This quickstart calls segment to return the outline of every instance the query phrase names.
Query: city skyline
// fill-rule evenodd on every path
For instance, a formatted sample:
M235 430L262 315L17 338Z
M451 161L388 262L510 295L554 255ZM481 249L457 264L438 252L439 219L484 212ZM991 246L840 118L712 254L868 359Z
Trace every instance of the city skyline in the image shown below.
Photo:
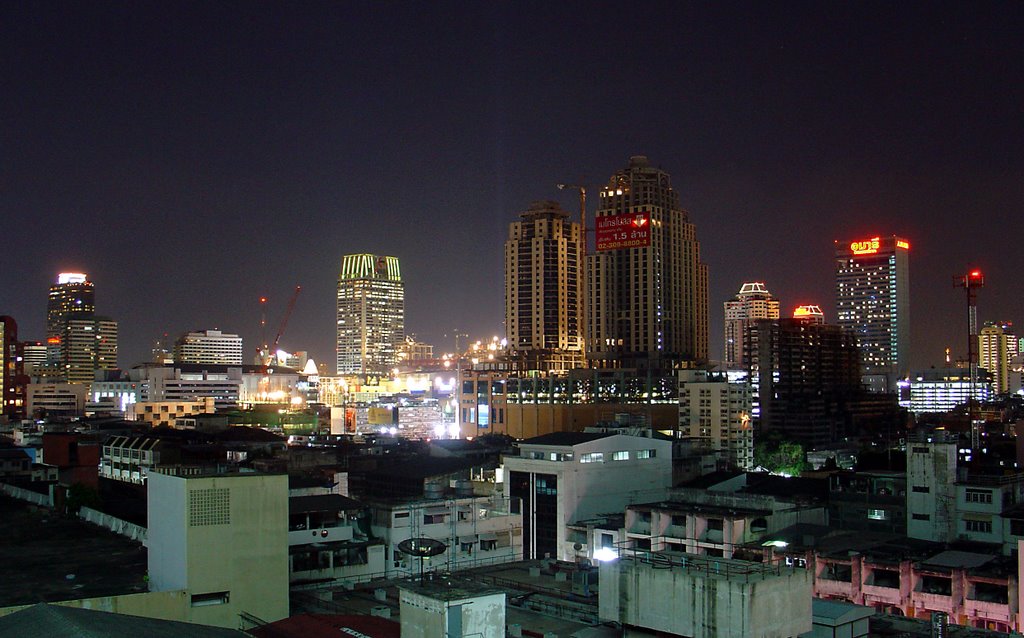
M788 9L752 5L659 7L659 17L616 14L616 46L595 47L611 8L593 4L538 6L440 6L389 13L364 5L316 5L299 12L279 7L37 7L3 6L3 132L3 218L13 221L0 311L17 319L21 340L45 340L45 290L58 272L87 272L98 288L98 306L119 322L119 363L125 367L145 359L155 338L210 326L244 336L248 355L258 342L261 295L268 295L267 322L275 327L296 284L305 289L280 345L289 350L306 350L321 364L333 360L336 266L343 254L366 252L398 256L406 274L407 329L442 352L454 349L453 334L502 335L502 247L508 224L535 199L553 199L575 212L575 193L556 190L556 182L585 183L593 192L632 155L643 154L669 174L701 238L701 259L709 265L710 356L721 357L722 329L714 310L746 281L763 281L781 301L784 317L798 304L819 304L834 321L831 256L835 239L896 234L911 241L911 368L941 363L943 347L963 356L966 315L950 279L970 264L986 271L986 288L979 294L979 321L1024 321L1024 300L1014 279L1022 264L1012 231L1024 198L1021 158L1024 52L1016 36L1024 22L1020 6L940 7L869 5Z

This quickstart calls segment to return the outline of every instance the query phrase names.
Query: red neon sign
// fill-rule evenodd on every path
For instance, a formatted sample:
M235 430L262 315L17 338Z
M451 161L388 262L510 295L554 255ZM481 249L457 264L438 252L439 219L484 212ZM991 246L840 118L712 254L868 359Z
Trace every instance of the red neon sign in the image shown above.
M854 241L850 243L849 248L852 253L856 255L870 254L874 254L878 252L880 245L880 237L875 237L867 240Z
M649 210L633 213L603 216L596 219L596 250L602 251L650 246L651 240L650 226L651 222Z

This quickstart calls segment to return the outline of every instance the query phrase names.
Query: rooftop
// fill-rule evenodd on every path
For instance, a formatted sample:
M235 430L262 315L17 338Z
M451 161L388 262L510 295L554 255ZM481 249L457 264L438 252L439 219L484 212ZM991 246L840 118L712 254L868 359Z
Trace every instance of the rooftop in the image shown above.
M300 614L253 629L250 633L258 638L310 638L346 636L364 636L368 638L400 638L401 630L400 623L387 619L366 615L306 614Z
M336 494L319 495L290 497L288 501L289 515L301 514L311 512L335 512L361 509L365 506L356 500Z
M571 446L589 442L600 439L609 437L615 435L613 433L557 432L553 432L520 441L520 445L528 445Z
M175 621L164 620L86 609L40 603L0 618L0 638L21 638L25 636L46 636L50 638L106 638L110 636L145 636L149 638L244 638L247 634L236 630Z
M400 590L405 590L431 598L448 602L489 595L504 593L503 589L486 585L474 579L448 574L431 574L423 580L415 579L404 581L399 586Z
M148 589L144 579L147 567L147 554L143 545L74 518L63 518L51 512L42 511L6 496L0 496L0 536L11 551L4 551L4 577L0 579L0 607L113 595L144 592Z

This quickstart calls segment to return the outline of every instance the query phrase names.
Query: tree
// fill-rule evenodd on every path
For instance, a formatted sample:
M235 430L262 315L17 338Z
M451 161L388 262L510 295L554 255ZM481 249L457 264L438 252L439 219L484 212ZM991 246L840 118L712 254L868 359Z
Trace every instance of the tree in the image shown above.
M797 443L781 441L777 442L769 440L755 445L755 464L775 474L783 474L791 476L798 476L809 468L803 447Z
M99 493L93 488L82 483L73 483L68 490L65 508L68 514L76 515L83 506L95 509L100 509L102 502Z

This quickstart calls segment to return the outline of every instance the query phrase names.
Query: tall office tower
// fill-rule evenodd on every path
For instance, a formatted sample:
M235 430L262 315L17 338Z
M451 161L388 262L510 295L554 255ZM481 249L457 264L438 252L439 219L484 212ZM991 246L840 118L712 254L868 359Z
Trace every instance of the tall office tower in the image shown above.
M110 318L84 314L66 320L61 335L60 364L63 379L68 383L78 383L91 386L97 370L112 370L117 368L118 332L118 323Z
M219 330L206 330L189 332L182 335L175 342L173 352L173 362L181 363L241 365L243 361L243 348L242 337L236 334L224 333Z
M356 254L343 256L337 291L337 374L388 375L396 364L398 351L404 341L404 285L401 276L398 258L371 254Z
M1012 324L1005 322L1000 323L989 322L979 331L978 340L979 366L986 369L992 376L993 388L997 394L1006 394L1009 390L1010 360L1018 354L1018 341L1012 331Z
M725 327L723 365L728 366L743 366L743 337L745 329L753 321L761 319L778 319L780 315L780 305L778 300L770 294L763 282L749 282L743 284L735 297L724 304Z
M28 379L24 372L23 346L18 340L16 320L9 316L0 316L0 416L10 419L23 419L26 414L25 408L26 390Z
M75 316L90 315L95 311L95 292L94 285L84 273L59 273L56 285L50 286L48 298L46 327L47 349L47 364L55 368L61 361L61 353L60 340L67 320Z
M527 370L567 370L583 366L582 317L582 294L581 259L583 237L580 223L570 221L570 214L553 201L538 201L532 203L527 211L520 214L520 221L509 224L509 236L505 243L505 315L509 347Z
M680 207L678 192L672 188L669 175L665 171L652 167L645 156L634 156L626 169L616 172L600 191L598 208L595 214L595 254L587 256L587 357L600 367L667 369L679 363L706 360L708 353L708 319L707 266L700 261L700 246L687 212Z
M835 246L836 301L838 324L853 331L862 354L863 382L874 392L897 392L896 380L907 373L909 349L909 298L908 265L909 241L895 236L888 236L852 241L836 241Z

